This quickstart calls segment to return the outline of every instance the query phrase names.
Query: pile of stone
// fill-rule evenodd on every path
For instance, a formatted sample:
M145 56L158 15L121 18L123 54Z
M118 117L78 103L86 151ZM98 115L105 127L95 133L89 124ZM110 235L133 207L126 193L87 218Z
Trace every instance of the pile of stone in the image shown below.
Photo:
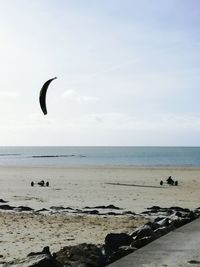
M149 210L143 213L147 214L151 217L157 215L155 219L149 222L143 226L137 229L133 232L129 234L121 233L122 234L117 234L112 233L107 235L105 239L105 243L104 247L106 258L107 264L111 263L128 254L144 246L162 236L192 221L200 216L200 209L196 209L195 211L190 211L189 209L185 209L178 207L165 208L161 208L157 206L152 206L154 207L147 209Z
M105 238L105 243L100 247L93 244L81 244L74 246L68 246L64 247L58 252L51 254L48 247L45 247L42 252L31 253L24 259L18 260L4 264L3 267L76 267L101 267L106 266L124 256L142 247L156 239L179 227L188 223L200 216L200 209L196 209L195 211L191 211L188 209L184 209L179 207L175 207L164 209L157 206L148 209L148 211L144 213L149 216L156 215L156 218L129 234L123 233L110 233Z

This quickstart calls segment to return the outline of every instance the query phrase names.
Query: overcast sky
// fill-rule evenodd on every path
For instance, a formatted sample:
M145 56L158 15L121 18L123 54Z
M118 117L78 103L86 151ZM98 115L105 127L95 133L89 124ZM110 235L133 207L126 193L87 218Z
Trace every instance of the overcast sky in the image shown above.
M200 0L192 0L61 0L0 0L0 145L134 145L167 145L200 146ZM39 105L39 92L44 82L55 76L59 78L52 82L47 93L47 106L48 114L44 116Z

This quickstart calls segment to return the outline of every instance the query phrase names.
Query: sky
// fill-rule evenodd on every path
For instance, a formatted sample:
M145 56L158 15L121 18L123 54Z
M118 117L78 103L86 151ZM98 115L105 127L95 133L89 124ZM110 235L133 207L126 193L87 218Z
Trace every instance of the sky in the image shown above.
M57 145L66 146L200 146L200 35L200 0L194 0L100 0L0 0L0 145L35 146ZM47 106L48 114L44 116L39 105L39 92L45 81L56 76L59 78L50 84L47 94Z

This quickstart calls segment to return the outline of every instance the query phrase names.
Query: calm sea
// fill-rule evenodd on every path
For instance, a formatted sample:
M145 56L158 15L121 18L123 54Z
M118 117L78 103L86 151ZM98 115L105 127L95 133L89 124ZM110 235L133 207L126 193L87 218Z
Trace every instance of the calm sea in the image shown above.
M200 147L0 147L0 165L3 166L13 165L18 166L63 166L76 165L74 166L83 165L96 165L100 166L107 165L122 165L126 166L130 165L135 166L196 166L196 167L200 166Z

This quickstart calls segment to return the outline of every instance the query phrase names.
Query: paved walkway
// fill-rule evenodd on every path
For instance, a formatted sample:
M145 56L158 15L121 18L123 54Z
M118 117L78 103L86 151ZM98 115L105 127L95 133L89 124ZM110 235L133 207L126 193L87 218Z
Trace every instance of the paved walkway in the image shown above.
M111 267L200 267L200 219L196 219L196 220L184 226L179 228L156 240L142 248L131 254L108 266Z

